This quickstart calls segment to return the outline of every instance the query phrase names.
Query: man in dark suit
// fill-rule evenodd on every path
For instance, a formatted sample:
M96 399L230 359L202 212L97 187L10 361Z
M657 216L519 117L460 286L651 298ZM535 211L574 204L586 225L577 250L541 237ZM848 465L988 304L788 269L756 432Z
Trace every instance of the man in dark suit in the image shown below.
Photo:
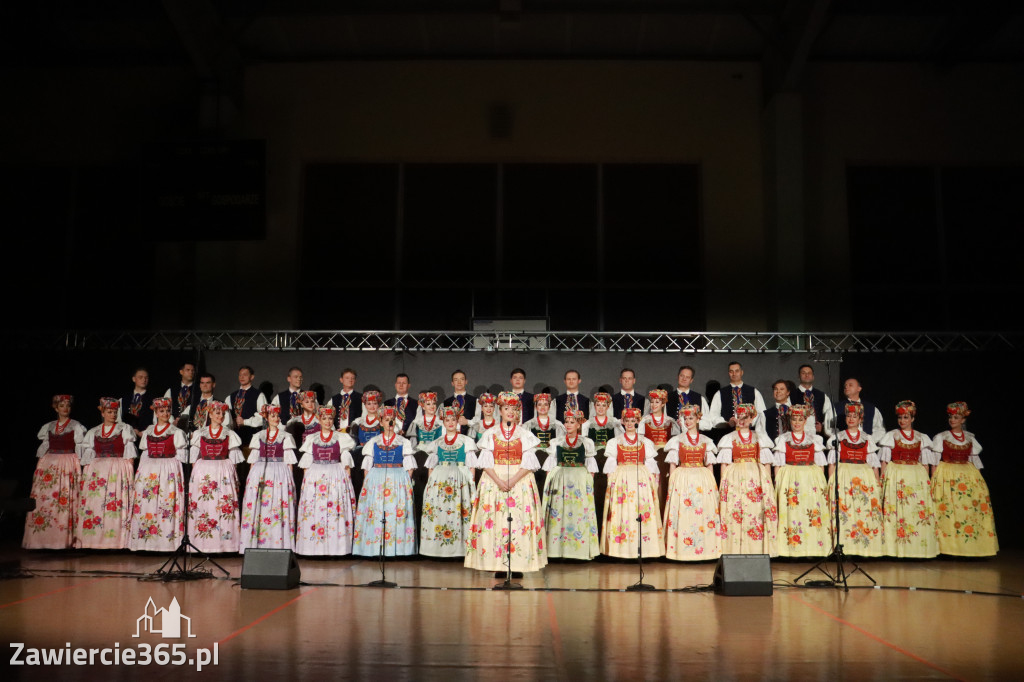
M291 367L286 377L288 388L274 396L271 404L281 407L281 422L286 424L289 419L299 416L302 412L301 402L299 396L303 380L303 373L300 367Z
M709 406L705 397L698 392L692 389L692 383L695 377L695 370L691 366L685 365L680 367L677 376L677 386L675 390L669 390L666 408L667 415L674 420L678 419L680 406L689 404L700 405L702 412L701 422L699 426L700 430L710 430L711 426L709 419Z
M355 390L357 375L354 369L346 368L341 371L340 380L342 390L331 398L331 404L335 409L335 428L344 432L347 431L349 425L362 414L362 393Z
M589 398L579 393L579 389L581 377L578 371L574 369L570 369L565 372L564 377L564 382L567 390L556 398L556 420L561 421L567 404L574 409L582 410L584 419L585 420L589 418Z
M788 415L791 407L791 385L788 381L779 379L772 386L774 401L773 406L765 410L761 423L764 432L773 443L777 437L783 433L790 431Z
M396 421L395 428L400 433L404 433L415 420L419 409L418 400L409 396L410 380L406 373L398 373L395 379L395 397L386 400L384 406L392 406L396 408Z
M525 390L526 375L525 370L518 368L514 368L510 375L510 382L513 392L520 396L522 408L520 414L520 423L525 423L534 417L533 394Z
M464 435L468 433L469 423L478 418L476 397L466 393L467 376L463 370L457 369L451 374L451 382L453 389L453 395L445 399L443 406L454 406L459 413L460 430Z
M642 394L634 390L636 378L634 370L627 368L623 368L620 372L619 378L621 390L612 397L613 416L617 419L621 418L622 409L631 407L639 409L644 413L646 397Z
M149 374L147 369L139 366L131 377L134 385L132 392L125 395L121 398L118 419L131 427L135 433L137 438L141 438L142 433L149 425L153 424L155 419L154 412L150 409L153 399L158 396L148 392Z
M881 413L873 403L861 399L862 386L857 378L851 377L844 382L844 398L838 403L838 412L845 419L847 404L860 405L864 408L862 429L877 439L886 433L885 426ZM837 424L837 431L845 427L845 422L841 425Z

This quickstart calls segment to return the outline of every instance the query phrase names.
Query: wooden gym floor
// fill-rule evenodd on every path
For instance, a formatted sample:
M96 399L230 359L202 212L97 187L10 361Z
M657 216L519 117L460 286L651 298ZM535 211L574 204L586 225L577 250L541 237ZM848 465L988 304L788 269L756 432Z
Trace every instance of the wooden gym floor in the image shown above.
M233 579L169 583L139 581L138 576L161 567L165 556L71 552L26 552L12 547L0 552L2 561L20 560L23 577L0 580L0 633L7 643L22 643L27 648L95 648L184 642L190 656L195 648L218 648L218 664L196 673L194 667L12 666L7 648L4 679L242 679L266 682L277 679L486 680L852 679L909 679L1018 680L1024 677L1024 552L1010 551L988 561L867 561L860 563L883 588L874 590L861 574L850 577L851 590L784 587L812 564L775 561L771 566L776 586L773 597L727 597L681 589L710 583L715 563L690 565L660 561L646 564L647 582L665 591L643 594L618 591L638 580L635 564L603 562L553 564L521 581L525 592L491 592L494 576L467 570L457 563L405 560L388 563L387 574L401 589L352 587L381 577L375 560L300 560L304 586L292 591L241 590ZM176 598L196 638L164 639L154 633L132 638L150 596L160 609ZM240 557L217 558L235 579L241 574Z

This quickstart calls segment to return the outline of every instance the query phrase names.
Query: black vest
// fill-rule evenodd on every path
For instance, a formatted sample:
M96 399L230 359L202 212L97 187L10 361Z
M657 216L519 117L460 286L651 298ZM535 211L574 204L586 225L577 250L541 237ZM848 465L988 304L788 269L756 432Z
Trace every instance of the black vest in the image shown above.
M726 422L734 416L733 393L733 388L730 384L719 390L721 405L721 415ZM741 387L741 403L755 404L755 387L745 383Z
M239 416L246 420L256 414L259 391L256 387L252 386L244 391L236 390L232 393L231 397L232 417ZM239 415L238 404L241 400L241 412Z
M350 395L350 401L348 419L348 424L350 424L362 415L362 394L357 391L353 391ZM331 405L335 408L334 429L340 428L341 413L340 408L342 396L340 392L331 398Z
M618 419L621 419L622 410L624 409L624 397L620 391L612 395L612 406L613 416ZM632 407L638 409L643 413L646 399L640 392L634 391Z
M472 421L474 417L476 409L476 397L466 393L464 397L463 415L468 421ZM443 401L443 406L453 406L455 403L455 396L450 396ZM468 426L462 426L459 431L464 435L468 435Z
M175 420L181 415L183 406L189 406L193 407L197 404L199 397L199 393L198 385L194 383L186 389L184 397L181 390L184 388L180 382L170 390L170 395L172 414ZM195 413L193 408L189 414Z
M153 422L153 412L150 405L157 396L152 392L148 390L140 396L140 403L133 403L135 392L130 392L121 398L121 421L136 430L143 431Z
M286 390L277 395L278 399L278 403L281 409L281 419L282 423L286 423L291 418L298 416L302 413L301 401L297 401L295 407L295 412L291 412L291 401L292 391Z
M824 412L825 396L824 392L816 388L812 388L812 393L811 404L815 412L815 421L824 422ZM794 401L794 396L790 396L791 403L800 403L807 404L806 394L803 389L798 386L797 389L799 394Z
M790 432L788 418L780 419L779 411L777 405L766 409L763 417L765 430L770 439L774 441L781 433Z
M679 410L682 403L681 396L677 389L669 392L666 408L666 412L671 419L677 420L679 415ZM686 394L686 398L689 402L684 404L694 404L701 408L703 395L691 389Z

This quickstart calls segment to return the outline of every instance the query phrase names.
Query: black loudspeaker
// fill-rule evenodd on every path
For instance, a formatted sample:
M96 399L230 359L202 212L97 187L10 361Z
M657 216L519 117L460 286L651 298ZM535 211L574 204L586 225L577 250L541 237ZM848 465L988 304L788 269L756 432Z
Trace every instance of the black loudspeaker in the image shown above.
M267 589L286 590L295 588L299 585L300 577L300 570L292 550L280 549L257 549L247 548L244 553L241 582L241 588L246 589Z
M727 596L771 596L773 592L772 577L769 556L765 554L755 555L737 554L721 555L718 561L715 571L713 581L715 593Z

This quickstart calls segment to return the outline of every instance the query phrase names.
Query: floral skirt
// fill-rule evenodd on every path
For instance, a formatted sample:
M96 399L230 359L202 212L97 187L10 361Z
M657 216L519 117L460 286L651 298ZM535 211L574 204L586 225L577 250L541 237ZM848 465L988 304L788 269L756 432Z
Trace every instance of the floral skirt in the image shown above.
M188 524L190 540L197 549L205 553L238 552L240 544L240 529L237 466L229 460L199 460L193 465L190 481L190 499L188 515Z
M401 556L417 554L417 538L412 479L404 468L374 467L367 472L360 494L356 516L352 553L362 556L379 556L382 545L382 535L385 556Z
M132 460L118 457L94 458L84 468L81 485L81 492L77 517L77 538L79 547L94 549L127 549L129 545L131 526L134 473Z
M971 463L952 463L942 462L938 466L932 479L932 494L937 520L939 553L948 555L981 557L994 556L998 551L998 544L988 487L980 471Z
M778 506L778 535L779 539L778 554L783 557L822 557L828 555L832 548L831 526L828 522L829 507L826 489L827 484L822 467L815 465L787 465L779 468L776 483Z
M22 546L27 549L65 549L74 546L76 541L75 535L80 489L80 462L76 454L46 454L40 458L34 473L30 496L36 501L36 508L27 515Z
M436 557L465 558L469 534L476 488L472 470L463 465L439 464L431 472L424 491L420 535L420 554Z
M184 534L185 514L183 507L183 476L181 462L175 458L149 459L143 457L135 477L134 496L129 547L134 551L173 551L177 549Z
M677 561L694 561L716 559L721 555L719 504L719 493L713 473L703 467L677 467L668 480L668 495L664 517L664 527L666 539L666 557Z
M722 476L719 509L721 520L722 554L767 554L773 557L778 555L777 545L778 511L769 465L752 462L729 463L726 473Z
M481 477L471 522L469 542L465 562L465 567L488 571L508 570L509 524L507 517L512 515L511 534L511 571L528 572L540 570L547 562L541 502L534 475L530 473L524 477L508 492L501 491L493 480L486 473ZM509 478L505 479L505 465L501 465L492 471L507 481L518 473L518 467L512 467L508 473Z
M268 462L260 461L251 466L247 479L242 508L240 552L248 548L277 549L294 549L296 532L295 505L296 492L293 474L289 466L282 462Z
M662 518L653 476L642 464L638 467L630 464L618 466L608 477L606 490L600 548L603 554L613 557L631 559L638 557L638 545L642 545L642 557L649 558L664 556L664 548ZM636 522L639 514L641 523Z
M839 522L841 532L839 538L843 545L846 554L870 557L877 557L885 554L881 500L881 487L876 481L874 469L867 464L839 463L838 470L840 491ZM830 504L830 523L835 534L835 479L830 477L828 484L828 493Z
M296 553L303 555L349 555L353 550L354 515L355 495L350 475L340 463L323 464L314 462L304 473L297 515L295 547Z
M547 541L547 554L549 558L592 559L600 554L593 477L584 467L568 467L556 466L546 477L543 495L543 520Z
M883 529L883 539L886 555L901 558L933 558L939 553L933 501L927 467L920 464L899 464L890 462L887 467L882 489Z

